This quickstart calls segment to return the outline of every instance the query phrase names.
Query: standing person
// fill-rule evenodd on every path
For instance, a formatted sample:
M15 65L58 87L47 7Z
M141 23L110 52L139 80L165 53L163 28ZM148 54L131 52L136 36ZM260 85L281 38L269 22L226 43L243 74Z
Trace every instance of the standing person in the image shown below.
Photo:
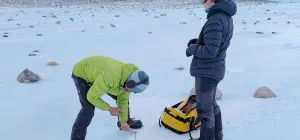
M220 108L215 99L215 95L217 87L219 82L224 79L225 73L225 67L226 49L230 46L230 42L232 37L234 28L232 16L236 15L237 9L236 3L232 0L204 0L202 3L204 6L207 13L207 20L202 29L198 38L192 39L188 42L188 47L186 50L186 57L194 56L193 57L190 67L190 72L191 76L195 77L195 89L197 101L197 111L199 115L198 121L201 121L200 136L199 140L223 140L223 132L221 112Z
M130 117L129 104L129 100L130 92L139 93L143 92L149 85L149 78L147 74L143 71L139 69L136 65L129 63L124 63L117 60L109 57L99 56L93 56L84 59L77 63L73 68L72 73L72 77L74 81L76 88L78 92L79 100L82 106L79 112L72 128L71 140L85 140L87 128L91 122L94 115L95 107L101 110L109 112L111 116L118 116L117 126L121 129L125 131L130 131L130 128L134 129L138 129L142 127L142 123L141 120L135 120ZM106 102L100 97L107 93L111 97L117 101L117 107L113 107Z

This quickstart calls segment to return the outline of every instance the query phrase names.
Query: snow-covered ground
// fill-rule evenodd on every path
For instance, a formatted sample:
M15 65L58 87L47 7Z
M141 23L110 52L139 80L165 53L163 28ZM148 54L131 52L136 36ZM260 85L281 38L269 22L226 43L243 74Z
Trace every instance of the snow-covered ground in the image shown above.
M116 5L105 5L79 6L56 8L22 8L0 7L0 46L1 50L0 61L1 68L0 89L0 123L1 140L69 140L72 125L80 108L77 92L70 76L73 65L83 58L94 55L103 55L113 57L125 62L135 63L151 76L151 85L144 93L130 96L130 104L132 116L142 120L145 128L137 131L136 140L183 140L189 138L188 134L184 135L178 135L158 125L158 120L163 109L186 98L194 83L194 79L189 74L189 65L192 58L185 57L186 44L190 38L197 37L205 21L206 13L201 5L187 4L169 6L161 5L132 6L124 3ZM300 66L299 62L300 54L300 3L271 3L259 4L248 2L246 3L239 3L238 12L234 19L235 23L234 36L227 55L227 69L225 78L218 87L224 92L223 100L218 101L223 112L224 140L294 140L300 138L300 86ZM110 117L109 113L96 110L93 120L88 129L87 140L134 140L134 135L119 130L116 126L117 117ZM43 80L34 84L23 84L16 81L16 76L26 68L39 74ZM252 98L255 89L263 85L271 88L279 97L271 99L262 99ZM55 67L46 66L47 61L57 61L59 65ZM115 102L105 94L104 99L114 106ZM39 50L36 56L27 56L35 50ZM186 67L183 71L173 69L180 66ZM194 131L192 136L199 137L199 131ZM110 27L111 22L117 27ZM58 17L52 18L51 13ZM188 24L179 24L184 21ZM255 32L264 32L259 35ZM55 24L59 20L61 24ZM7 33L7 37L1 37Z

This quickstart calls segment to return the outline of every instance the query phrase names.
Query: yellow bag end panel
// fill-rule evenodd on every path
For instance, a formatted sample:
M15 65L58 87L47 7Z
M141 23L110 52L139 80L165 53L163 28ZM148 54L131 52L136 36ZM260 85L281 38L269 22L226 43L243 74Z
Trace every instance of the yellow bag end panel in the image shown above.
M163 125L169 129L173 129L172 131L176 132L174 133L178 133L180 134L185 133L189 131L190 123L188 122L184 123L184 122L178 120L172 116L165 112L164 111L163 116L161 120Z

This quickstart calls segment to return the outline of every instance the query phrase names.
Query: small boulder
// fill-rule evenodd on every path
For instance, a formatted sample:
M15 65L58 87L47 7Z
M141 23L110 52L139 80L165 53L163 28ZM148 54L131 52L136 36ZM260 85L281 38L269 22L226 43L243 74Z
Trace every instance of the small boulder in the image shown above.
M57 18L57 16L55 15L51 15L52 18Z
M167 14L163 13L165 14L161 14L160 16L167 16Z
M17 80L18 82L23 83L30 83L39 81L40 79L38 75L27 69L26 69L18 75Z
M111 27L115 27L117 26L111 23L110 25Z
M31 53L27 56L36 56L36 54L32 53Z
M221 100L223 95L223 93L218 87L216 91L215 98L217 100ZM189 96L194 95L196 95L195 90L195 88L193 87L190 92Z
M47 63L47 65L52 66L57 66L58 65L56 61L51 61Z
M61 24L61 21L56 21L56 24Z
M258 98L273 98L277 97L275 93L269 88L265 86L258 88L255 92L253 96L253 97Z
M262 32L256 32L256 34L265 34Z
M181 67L177 67L174 69L181 71L185 69L183 66L179 66Z

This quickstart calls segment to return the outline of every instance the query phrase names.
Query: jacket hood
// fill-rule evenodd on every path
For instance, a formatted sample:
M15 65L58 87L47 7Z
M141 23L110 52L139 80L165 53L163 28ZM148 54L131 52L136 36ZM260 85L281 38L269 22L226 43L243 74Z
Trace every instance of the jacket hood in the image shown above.
M223 12L231 16L234 16L237 12L237 6L235 1L233 0L220 0L220 1L210 8L210 12L209 15L211 15L216 12Z

